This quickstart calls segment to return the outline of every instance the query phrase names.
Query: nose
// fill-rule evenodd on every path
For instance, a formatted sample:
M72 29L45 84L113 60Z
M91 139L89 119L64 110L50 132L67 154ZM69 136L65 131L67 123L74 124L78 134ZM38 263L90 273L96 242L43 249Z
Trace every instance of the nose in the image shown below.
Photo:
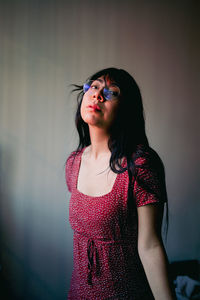
M93 99L97 99L99 102L104 102L104 98L100 90L96 90L93 95Z

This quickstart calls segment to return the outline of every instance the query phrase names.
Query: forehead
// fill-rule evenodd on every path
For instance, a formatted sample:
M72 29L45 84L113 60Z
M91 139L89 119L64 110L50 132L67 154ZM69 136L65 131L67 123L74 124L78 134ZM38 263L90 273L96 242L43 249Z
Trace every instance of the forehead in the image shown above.
M105 83L107 85L117 85L117 84L114 80L109 77L109 75L106 75L102 76L96 79L98 81L102 83Z

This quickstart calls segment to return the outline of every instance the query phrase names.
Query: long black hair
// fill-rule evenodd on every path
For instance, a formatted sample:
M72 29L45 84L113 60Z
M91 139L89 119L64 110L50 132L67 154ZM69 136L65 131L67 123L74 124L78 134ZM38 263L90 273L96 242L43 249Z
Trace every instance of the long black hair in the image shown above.
M129 177L128 204L133 207L134 205L132 189L132 182L131 178L136 176L137 169L135 162L137 158L151 155L152 167L156 168L162 184L164 201L167 203L167 195L165 185L165 173L163 164L159 156L149 145L145 130L145 124L143 104L140 90L134 78L125 70L111 67L101 70L91 76L86 80L94 80L103 76L107 77L118 85L120 89L120 97L119 106L113 123L110 128L108 146L111 152L110 163L110 167L113 172L118 173L128 171ZM79 91L77 98L78 105L75 118L75 122L79 137L79 143L76 152L77 153L85 147L91 144L88 124L83 121L80 110L83 97L84 94L82 85L74 85L73 91ZM124 157L127 159L127 167L122 167L121 162ZM168 208L167 210L166 217L168 227Z

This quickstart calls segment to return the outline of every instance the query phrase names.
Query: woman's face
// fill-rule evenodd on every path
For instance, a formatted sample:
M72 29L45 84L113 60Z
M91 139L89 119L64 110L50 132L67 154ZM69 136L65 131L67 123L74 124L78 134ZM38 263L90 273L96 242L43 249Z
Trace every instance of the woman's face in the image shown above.
M119 104L119 97L116 97L110 100L106 100L103 93L103 90L105 87L110 90L115 94L119 91L119 87L117 87L115 83L107 77L103 76L93 81L89 89L85 93L82 100L81 107L81 116L85 123L86 123L90 126L93 126L105 129L107 132L114 121Z

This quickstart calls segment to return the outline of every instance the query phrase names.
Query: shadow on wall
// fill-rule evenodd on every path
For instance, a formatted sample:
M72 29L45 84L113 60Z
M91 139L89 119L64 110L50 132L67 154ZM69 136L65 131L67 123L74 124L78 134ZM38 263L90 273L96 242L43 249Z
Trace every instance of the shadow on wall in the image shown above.
M15 162L13 158L14 156L10 149L1 149L0 154L0 299L21 299L19 300L28 299L63 299L58 295L57 295L53 289L41 279L39 275L29 267L29 255L30 245L29 228L26 227L27 216L24 215L23 207L20 206L20 199L15 198L16 196L12 195L9 188L14 182L13 170L15 169ZM19 210L21 210L20 215Z
M11 223L14 222L14 215L12 211L11 202L11 198L9 195L8 182L12 183L11 171L12 169L12 157L11 153L9 153L8 149L4 151L0 147L0 296L3 300L6 296L6 299L8 299L15 296L14 295L12 284L12 267L11 260L12 262L11 256L8 249L9 239L8 235L10 230L13 226ZM3 165L5 164L7 165L6 175L3 171Z

